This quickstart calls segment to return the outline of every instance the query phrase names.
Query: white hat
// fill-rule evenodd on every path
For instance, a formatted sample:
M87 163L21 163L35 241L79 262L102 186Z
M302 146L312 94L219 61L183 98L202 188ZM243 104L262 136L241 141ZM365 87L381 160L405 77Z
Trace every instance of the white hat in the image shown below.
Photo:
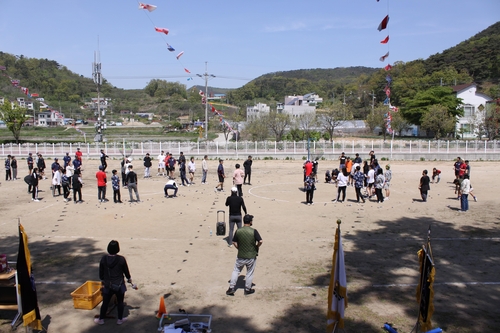
M233 186L231 189L231 192L236 192L234 193L238 192L238 191L237 187Z

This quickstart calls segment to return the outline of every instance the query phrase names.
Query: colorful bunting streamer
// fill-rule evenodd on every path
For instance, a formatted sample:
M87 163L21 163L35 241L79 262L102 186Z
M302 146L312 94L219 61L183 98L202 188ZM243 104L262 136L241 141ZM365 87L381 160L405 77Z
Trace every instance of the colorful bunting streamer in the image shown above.
M389 15L387 15L381 22L378 27L378 31L382 31L382 30L386 29L389 21Z

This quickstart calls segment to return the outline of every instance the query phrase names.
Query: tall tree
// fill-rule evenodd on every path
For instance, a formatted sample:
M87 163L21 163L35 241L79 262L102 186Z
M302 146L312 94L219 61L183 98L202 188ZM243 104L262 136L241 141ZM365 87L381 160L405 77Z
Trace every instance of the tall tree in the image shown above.
M304 131L305 137L309 139L311 130L315 127L317 123L316 114L313 112L309 112L302 115L300 115L296 120L296 122L299 128Z
M440 105L447 110L450 115L455 116L463 116L463 110L459 107L462 103L461 99L456 97L456 95L450 87L436 86L423 91L417 92L413 98L403 98L403 106L401 110L405 118L412 123L417 125L421 125L423 120L423 116L427 113L433 105Z
M375 129L380 128L385 141L387 132L386 120L386 116L389 111L388 106L379 103L366 118L366 122L372 134Z
M344 120L348 120L352 119L352 113L349 106L342 103L338 101L334 103L329 105L325 105L325 108L317 110L317 119L320 126L328 133L330 142L333 140L334 131Z
M257 118L249 122L245 128L244 133L250 137L253 141L261 141L266 140L269 134L269 130L268 127L263 118Z
M13 134L16 143L19 143L20 133L23 125L26 120L26 109L22 108L17 105L12 106L10 101L5 98L4 103L1 107L0 112L0 119L5 122L7 127Z
M274 135L276 141L281 141L284 135L287 128L291 123L291 118L289 114L279 113L272 111L266 116L265 116L264 120L267 124L269 129Z
M424 114L422 121L422 128L432 132L435 138L439 139L446 136L450 134L454 131L456 122L456 117L450 113L447 107L440 105L432 105L429 109L429 111Z
M488 102L485 110L484 125L484 129L487 136L490 141L496 138L500 135L500 98L496 98L495 102L489 103Z
M411 128L411 126L410 122L405 119L401 114L401 112L392 112L391 115L392 115L391 126L392 129L401 136L402 136L402 132L407 130Z

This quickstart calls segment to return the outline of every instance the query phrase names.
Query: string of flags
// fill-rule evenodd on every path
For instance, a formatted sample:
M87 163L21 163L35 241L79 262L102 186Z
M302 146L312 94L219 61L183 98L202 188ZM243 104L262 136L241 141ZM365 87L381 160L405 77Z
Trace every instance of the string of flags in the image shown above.
M229 123L223 117L223 116L222 112L217 110L212 104L208 103L208 107L209 106L212 113L219 117L219 120L221 124L224 128L227 128L230 132L234 132L235 131ZM199 94L202 98L202 103L204 106L207 102L205 95L205 93L201 90L199 90Z
M398 112L398 107L392 106L390 101L391 95L391 91L392 77L390 73L392 66L390 63L387 63L384 69L387 73L385 79L386 83L383 89L385 93L386 97L383 104L389 107L389 111L383 115L386 123L386 128L389 134L393 134L393 130L391 126L392 118L391 112ZM390 53L389 49L389 45L390 35L388 34L384 39L379 42L382 44L387 45L387 52L382 56L378 59L382 62L385 62L388 57ZM379 32L388 28L389 20L389 12L380 23L377 29ZM376 1L379 2L379 0Z
M174 52L176 51L174 47L165 41L163 34L165 36L169 34L169 29L156 26L156 25L151 18L149 14L157 9L157 6L150 4L143 3L139 2L139 8L140 10L144 10L144 12L152 23L155 31L162 34L161 37L163 38L169 52ZM180 59L183 55L185 51L181 51L175 56L176 58L180 63L185 73L191 74L190 70L186 68ZM193 80L193 78L192 77L188 77L187 81Z
M26 95L30 98L36 98L37 101L43 102L44 98L40 97L38 93L31 93L29 92L29 88L21 86L20 83L21 83L19 79L15 79L6 73L2 73L2 76L7 77L10 79L11 85L18 88ZM64 117L59 111L51 109L47 109L53 112L58 119L62 119L64 122ZM85 132L73 125L70 126L75 129L78 132L84 135L85 135ZM4 66L0 66L0 70L2 71L6 71L8 69Z

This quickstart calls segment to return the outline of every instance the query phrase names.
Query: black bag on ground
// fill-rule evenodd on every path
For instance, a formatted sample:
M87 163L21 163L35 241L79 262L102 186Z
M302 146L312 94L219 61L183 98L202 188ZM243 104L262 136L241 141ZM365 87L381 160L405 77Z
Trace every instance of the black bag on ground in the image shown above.
M218 210L217 213L216 233L217 236L225 236L226 234L226 228L225 215L225 211L223 210Z

